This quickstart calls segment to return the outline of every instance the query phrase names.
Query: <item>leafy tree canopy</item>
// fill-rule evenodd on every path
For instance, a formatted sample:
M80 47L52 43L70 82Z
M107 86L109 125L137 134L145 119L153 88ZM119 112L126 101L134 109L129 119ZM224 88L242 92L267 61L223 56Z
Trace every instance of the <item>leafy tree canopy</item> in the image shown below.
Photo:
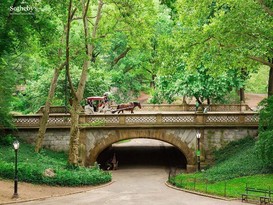
M189 67L194 69L197 64L201 64L210 69L210 72L216 74L222 71L234 68L245 68L252 70L256 70L256 61L267 65L268 57L273 57L272 48L272 38L273 34L272 27L273 19L268 12L266 12L265 7L269 9L271 5L260 4L261 1L242 0L230 1L223 0L217 1L205 0L201 2L199 1L177 0L177 7L179 19L176 26L177 42L180 46L178 47L183 53L183 60Z

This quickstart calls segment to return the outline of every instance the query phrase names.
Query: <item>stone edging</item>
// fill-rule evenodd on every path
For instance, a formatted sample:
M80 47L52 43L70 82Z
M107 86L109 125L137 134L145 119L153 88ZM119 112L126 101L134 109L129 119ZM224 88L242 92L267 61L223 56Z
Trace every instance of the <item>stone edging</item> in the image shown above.
M168 186L170 188L175 189L177 190L186 192L202 196L213 198L217 199L222 200L228 201L237 200L236 198L232 198L222 197L214 195L212 195L204 193L191 190L180 188L179 188L175 186L174 186L167 181L166 180L165 185Z

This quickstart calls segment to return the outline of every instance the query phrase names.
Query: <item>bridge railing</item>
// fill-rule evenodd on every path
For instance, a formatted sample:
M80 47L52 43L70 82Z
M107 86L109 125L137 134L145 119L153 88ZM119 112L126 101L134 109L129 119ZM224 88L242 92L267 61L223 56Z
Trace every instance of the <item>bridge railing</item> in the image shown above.
M194 126L199 125L206 126L241 125L245 125L247 126L252 125L257 126L259 118L257 114L251 113L220 113L198 114L194 114L184 113L176 114L172 113L166 114L159 113L157 114L136 114L132 115L128 114L124 115L111 115L103 116L99 115L95 116L85 116L84 122L88 127L88 125L93 126L100 126L98 125L107 126L115 125L124 126L138 126L136 125L145 126L172 126L176 125L181 126Z
M123 127L127 126L138 127L136 126L145 127L183 126L251 126L258 126L259 117L257 113L249 112L240 112L226 113L210 112L205 114L201 113L172 113L142 114L112 114L100 115L102 114L94 115L80 115L80 127L96 127L100 126L105 127ZM38 128L42 114L35 114L35 115L31 115L13 116L13 122L17 128ZM69 114L51 114L48 121L48 127L51 128L66 127L66 128L70 127L71 123L71 118Z
M194 104L143 104L141 110L146 111L195 111L196 107ZM250 111L251 109L248 105L244 104L213 104L209 106L209 111L216 112L227 112L246 111Z
M141 110L144 111L195 111L195 107L196 108L194 104L142 104L142 106ZM245 104L212 104L209 109L210 111L215 112L227 112L246 111L251 110L249 106ZM50 113L69 113L69 110L64 106L51 106L50 109ZM37 112L37 114L42 113L44 108L44 106L42 106ZM116 110L116 106L112 106L114 110L115 108ZM138 109L137 107L136 110Z

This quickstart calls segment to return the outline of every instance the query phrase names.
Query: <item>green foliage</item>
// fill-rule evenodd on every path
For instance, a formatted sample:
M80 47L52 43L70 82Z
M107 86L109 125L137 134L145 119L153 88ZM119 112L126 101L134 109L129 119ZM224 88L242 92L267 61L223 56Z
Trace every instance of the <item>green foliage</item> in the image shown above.
M218 181L230 179L239 177L252 175L264 173L268 173L270 171L269 166L265 167L257 155L255 147L255 142L252 138L247 138L237 143L232 143L225 148L220 150L216 153L216 165L205 171L205 178L211 181Z
M249 79L246 82L246 90L244 90L248 93L254 93L265 94L267 93L268 83L267 83L268 81L269 71L268 67L264 66L260 66L257 72L251 74Z
M170 103L174 100L176 96L183 96L194 97L202 102L207 99L209 99L215 103L227 103L225 96L231 93L232 89L238 89L243 86L244 82L243 78L240 73L233 69L221 74L222 75L214 76L209 73L209 69L202 67L203 66L198 67L196 71L187 70L183 64L181 67L176 69L175 73L164 76L157 77L156 86L156 90L152 100L155 101L161 102L165 100Z
M250 147L254 147L253 146L255 143L255 139L251 137L246 137L239 140L228 143L225 147L215 151L214 154L216 164L218 164L225 161L229 158L235 155L233 154L241 150L244 150Z
M273 96L268 97L270 98L264 99L259 105L263 108L260 110L259 117L259 131L262 131L273 130L273 114L272 116L273 110Z
M191 174L180 174L170 179L172 180L169 181L179 187L217 195L240 198L245 188L246 184L251 187L267 189L273 182L272 168L269 165L265 166L257 155L255 144L256 144L256 140L251 137L246 137L236 141L231 142L223 148L215 151L215 164L204 171ZM226 191L224 190L226 185Z
M179 93L175 92L172 92L174 88L172 87L177 77L169 75L167 76L158 76L156 79L156 88L152 91L150 95L152 96L150 100L149 98L149 102L155 104L160 104L165 102L163 101L168 101L166 102L171 103L174 101L174 97Z
M228 1L220 0L215 3L209 0L202 1L202 3L183 0L177 0L177 7L179 18L179 22L177 30L180 42L184 51L183 57L189 66L192 67L198 62L211 69L213 73L218 73L221 71L235 67L239 69L244 68L251 70L256 66L248 56L267 57L272 56L272 46L268 37L272 35L271 27L272 19L257 1L245 0ZM272 11L272 8L267 8Z
M10 126L11 124L10 112L12 96L12 93L14 89L14 85L15 81L13 77L13 71L7 68L7 66L3 59L1 58L1 54L0 56L0 74L1 72L0 79L0 126Z
M31 82L35 81L37 76L44 75L40 71L44 69L45 65L50 66L54 65L56 58L52 54L57 51L56 46L56 40L60 35L58 27L64 29L57 22L64 12L63 2L51 2L27 1L14 1L9 0L1 2L0 14L2 18L0 20L0 74L1 72L0 81L0 124L7 126L10 120L9 115L10 110L20 111L28 112L28 105L35 105L35 102L31 102L23 96L30 94L25 92L19 93L19 89L16 89L16 85L25 85L29 78L31 78ZM25 7L27 6L34 9L31 11L17 11L10 8L12 7ZM50 63L47 62L47 57L50 57Z
M105 126L106 122L107 121L101 120L96 120L96 121L89 123L80 124L82 125L80 126L87 127L92 126L90 127L97 126Z
M117 92L113 92L113 97L115 102L118 103L130 102L131 101L137 97L142 88L141 82L135 81L136 80L134 79L139 79L141 78L140 75L132 73L128 73L122 74L122 72L117 72L112 74L112 87L118 88L118 90ZM133 82L134 80L134 83L131 82Z
M43 184L63 186L75 186L92 185L96 185L108 182L111 180L111 175L107 172L102 171L97 167L88 168L82 167L77 167L71 168L67 167L67 154L60 152L55 152L48 150L44 149L38 154L34 152L34 147L20 140L20 148L18 151L18 175L19 181L23 181L38 184ZM0 178L13 179L14 175L14 151L12 146L8 143L1 144L0 157ZM45 170L50 168L55 172L55 177L47 177L43 174ZM10 138L11 136L6 137Z
M176 46L174 52L181 52L180 58L187 66L187 68L195 70L198 65L204 65L214 77L220 75L225 71L232 69L237 69L238 71L243 68L249 73L255 72L262 65L268 65L269 59L271 60L273 55L272 48L272 31L271 26L273 22L272 15L273 10L272 5L265 2L254 1L250 0L239 0L229 1L221 0L217 1L205 0L201 2L184 0L177 0L176 5L178 18L177 19L174 31L176 37L174 43Z
M250 60L249 56L260 57L264 60L271 56L272 20L257 2L239 0L226 2L222 0L216 3L206 0L201 3L182 0L174 0L146 1L136 0L125 2L121 1L107 2L102 8L105 15L101 16L96 38L90 37L89 41L94 47L93 53L94 61L91 66L85 90L84 97L95 95L101 96L106 91L114 91L113 100L118 103L134 100L142 90L147 90L152 93L151 103L173 102L176 97L183 95L204 99L209 97L216 102L227 102L224 96L232 90L242 87L246 77L240 76L240 69L245 68L248 74L257 69L257 65ZM4 2L0 10L3 17L0 21L1 51L0 57L6 74L0 79L6 89L5 102L0 102L0 112L2 123L8 122L8 115L11 103L12 110L27 113L36 112L40 106L44 105L51 79L53 68L58 67L64 59L64 42L62 38L64 25L66 21L67 2L50 1L40 2L25 1L40 10L33 15L21 15L9 17L9 7L13 2L9 0ZM82 21L73 20L71 28L70 43L69 47L71 52L70 67L73 85L77 87L82 67L82 63L85 57L82 25ZM65 93L65 86L69 90L62 70L52 105L64 105L66 100ZM14 84L22 84L26 87L25 91L15 93ZM265 90L264 86L261 82L257 87L252 81L250 90ZM77 10L75 16L80 16L82 7L76 2ZM93 1L90 5L95 12L97 2ZM272 4L268 1L264 1L268 8L272 10ZM91 31L95 22L89 24ZM87 15L92 16L91 9Z
M222 100L219 101L220 103L225 104L239 104L240 102L240 96L238 95L238 91L234 89L232 90L224 96Z
M259 156L264 163L265 165L273 167L273 151L272 153L273 147L273 114L272 116L273 110L273 96L263 100L260 104L262 107L261 111L260 109L259 122L259 139L256 145L256 146Z
M245 193L245 189L246 185L250 187L261 189L267 189L272 186L273 180L273 175L271 174L256 175L236 178L228 180L213 182L209 182L204 178L204 174L196 173L194 174L181 174L174 178L171 178L170 182L178 187L192 190L208 194L221 196L241 199L241 193ZM260 195L258 195L257 198L258 200Z
M267 173L272 173L270 166L264 166L260 159L257 155L255 147L255 140L251 137L247 137L236 141L231 142L226 146L214 152L215 158L215 164L201 173L194 174L194 176L194 177L198 177L202 176L203 180L207 180L210 183L220 182L222 181L234 179L240 177L248 176ZM189 177L193 177L193 176L189 175Z
M10 134L7 135L1 136L0 137L0 145L8 146L12 146L13 141L14 143L15 137Z
M264 131L259 134L259 140L256 145L257 150L260 158L265 165L266 166L271 166L273 169L273 151L272 153L273 147L273 130L266 130L268 131Z

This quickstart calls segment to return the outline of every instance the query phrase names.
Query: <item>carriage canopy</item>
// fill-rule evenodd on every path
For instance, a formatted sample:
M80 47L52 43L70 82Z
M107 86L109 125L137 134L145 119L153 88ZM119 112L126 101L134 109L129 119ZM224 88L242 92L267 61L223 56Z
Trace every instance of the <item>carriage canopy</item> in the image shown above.
M90 97L85 98L89 101L95 101L104 100L107 98L105 96L101 97L102 96L94 96Z

